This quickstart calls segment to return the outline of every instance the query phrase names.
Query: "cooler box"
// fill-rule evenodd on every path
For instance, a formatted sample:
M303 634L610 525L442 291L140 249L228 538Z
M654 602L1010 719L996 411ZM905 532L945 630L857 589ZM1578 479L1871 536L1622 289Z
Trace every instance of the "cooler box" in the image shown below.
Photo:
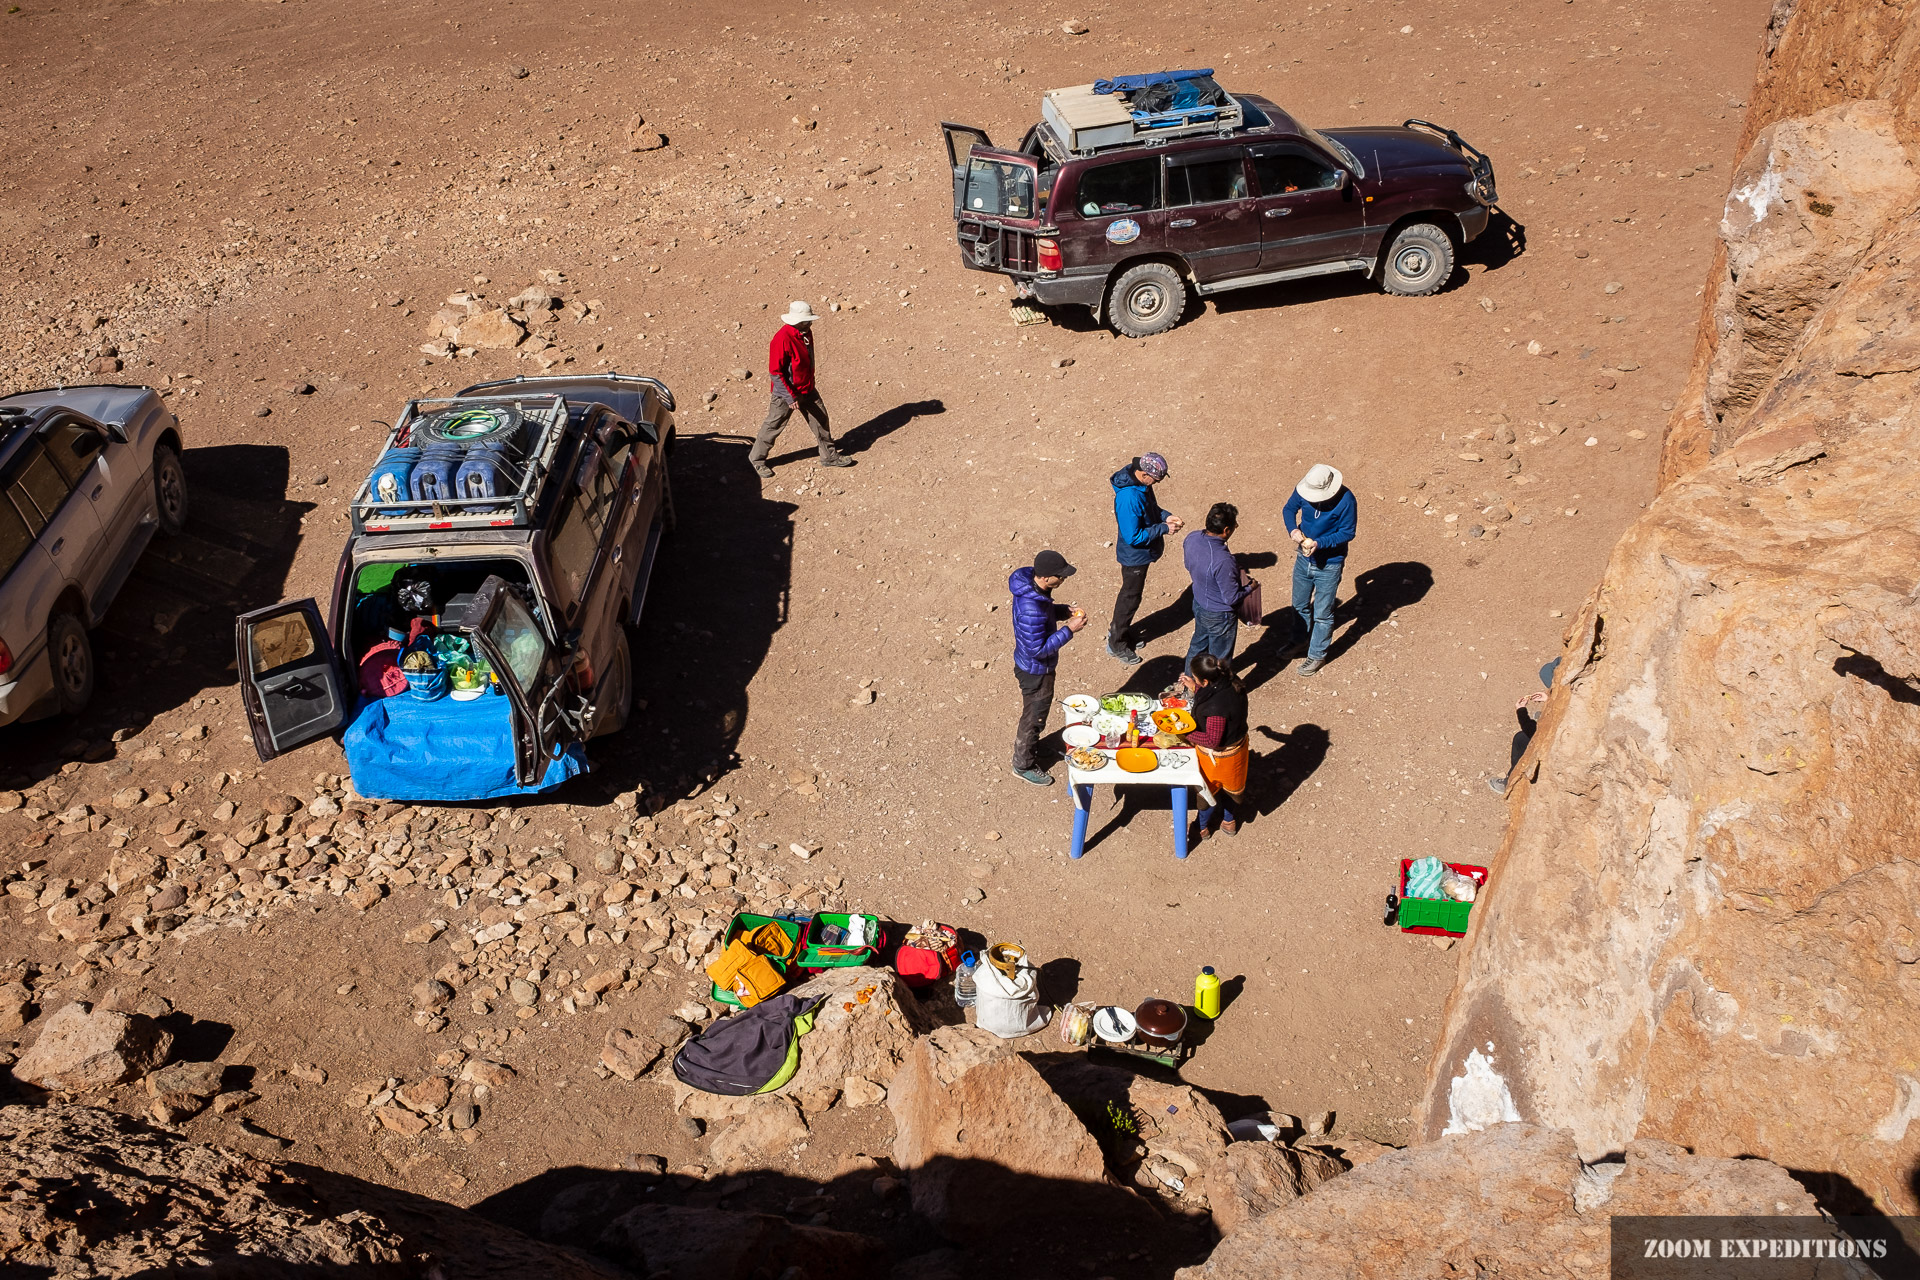
M1398 912L1399 926L1402 932L1457 936L1465 934L1474 903L1405 897L1408 870L1414 860L1402 858L1395 892L1399 895ZM1486 868L1465 864L1445 864L1450 870L1473 879L1479 890L1484 890L1488 873Z
M798 951L800 938L806 927L806 922L782 917L771 917L742 912L733 918L721 940L722 949L731 944L734 939L750 933L755 929L769 923L776 925L786 934L794 945L793 953L784 958L770 956L766 957L775 970L783 976L789 975ZM711 997L717 1002L737 1008L742 1006L733 993L710 983Z
M863 914L856 917L865 921L866 935L874 941L859 948L825 942L821 936L829 925L845 929L855 914L824 912L815 915L809 920L800 942L799 967L810 970L868 965L877 959L881 935L878 917Z

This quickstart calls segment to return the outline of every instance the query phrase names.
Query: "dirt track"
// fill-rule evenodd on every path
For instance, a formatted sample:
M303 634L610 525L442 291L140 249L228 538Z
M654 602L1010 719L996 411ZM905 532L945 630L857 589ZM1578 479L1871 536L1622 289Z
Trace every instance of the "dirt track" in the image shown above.
M1081 998L1182 997L1201 963L1245 984L1186 1077L1256 1109L1339 1112L1341 1128L1400 1141L1457 956L1379 925L1394 861L1405 852L1483 863L1505 814L1480 779L1505 764L1512 712L1652 482L1662 412L1679 386L1764 4L1700 10L1634 5L1207 6L1165 42L1133 39L1138 13L1117 5L1035 16L1008 5L847 11L822 4L613 7L246 4L36 5L2 18L9 103L0 371L8 388L98 376L171 386L197 506L189 537L148 560L99 637L109 686L82 722L0 730L0 787L22 788L122 730L116 759L76 764L57 789L69 805L126 786L198 781L184 804L211 808L206 778L257 768L232 706L233 609L331 589L344 497L406 395L540 368L500 351L449 362L420 355L428 317L457 289L505 299L549 269L593 312L558 322L559 370L610 367L662 376L681 398L680 534L654 587L640 679L650 710L561 802L588 807L644 778L672 798L700 781L766 812L750 841L821 840L822 856L792 874L901 921L935 916L1076 964ZM958 267L937 120L964 120L1016 138L1046 87L1110 71L1198 63L1322 126L1439 119L1490 153L1524 251L1479 246L1451 288L1431 300L1390 299L1357 279L1229 294L1163 338L1128 343L1083 322L1016 328L997 280ZM1013 714L1004 577L1047 545L1081 566L1067 590L1096 620L1064 653L1060 691L1110 692L1126 678L1097 640L1116 585L1107 474L1149 447L1173 461L1162 502L1195 522L1216 499L1240 505L1240 552L1274 551L1285 493L1312 461L1341 465L1362 506L1332 665L1303 681L1254 634L1255 821L1176 865L1164 809L1114 816L1101 793L1087 859L1067 862L1070 797L1007 776ZM432 966L398 937L425 912L425 891L356 918L344 905L167 947L146 983L257 1046L254 1063L321 1062L338 1081L418 1074L473 1018L431 1037L410 1024L404 992ZM561 1164L607 1164L627 1150L696 1154L645 1096L587 1073L607 1022L583 1017L530 1033L522 1052L540 1084L467 1144L403 1150L337 1109L336 1086L274 1085L255 1114L309 1159L471 1202ZM823 391L856 469L814 473L795 425L764 486L744 466L765 403L764 342L788 297L841 307L819 325ZM1186 647L1177 554L1148 580L1154 642L1128 687L1159 689ZM229 797L295 790L342 765L330 746L301 751L232 786ZM870 1111L823 1128L805 1167L885 1140ZM69 839L49 845L56 874L98 879L106 852ZM65 960L71 951L9 925L2 959ZM522 810L540 833L606 818L549 804ZM685 998L678 988L634 997L640 1027ZM1489 437L1505 422L1522 469L1510 478ZM1260 573L1271 610L1284 603L1284 562ZM84 372L107 343L126 372ZM0 840L28 830L18 812L0 817Z

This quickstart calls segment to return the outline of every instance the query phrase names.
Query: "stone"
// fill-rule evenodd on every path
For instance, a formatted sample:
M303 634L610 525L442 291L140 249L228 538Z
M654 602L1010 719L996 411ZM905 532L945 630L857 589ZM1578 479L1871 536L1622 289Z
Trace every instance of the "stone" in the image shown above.
M0 1033L9 1032L22 1028L34 1015L35 1005L33 994L24 984L17 982L0 983Z
M599 1058L601 1065L624 1080L635 1081L661 1057L662 1049L657 1042L637 1035L623 1028L614 1028L607 1033Z
M177 1062L149 1075L145 1083L150 1095L157 1098L164 1094L175 1093L189 1094L201 1098L209 1098L220 1092L225 1067L219 1062Z
M790 1098L764 1095L753 1100L736 1123L713 1138L709 1150L712 1158L723 1170L732 1171L781 1163L791 1148L807 1139L809 1128L798 1107Z
M512 1080L517 1074L512 1067L502 1063L476 1058L464 1063L460 1077L462 1081L485 1086L490 1089L498 1089Z
M288 1067L288 1075L305 1083L316 1085L325 1085L329 1074L322 1068L315 1064L295 1062Z
M510 349L520 344L526 335L526 329L504 310L495 308L461 322L452 339L458 346L484 349Z
M646 1177L659 1178L665 1175L667 1166L664 1158L658 1155L634 1153L623 1157L622 1167L628 1171L640 1174Z
M889 1086L887 1105L895 1123L894 1163L908 1178L914 1212L951 1238L1003 1231L1072 1214L1097 1218L1124 1205L1138 1213L1130 1194L1109 1182L1100 1145L1027 1059L990 1032L963 1025L941 1027L915 1042ZM1031 1194L1036 1184L1048 1187L1045 1197Z
M539 988L533 983L521 978L515 978L510 981L508 994L514 1003L524 1007L532 1007L538 1003L540 996Z
M1469 932L1415 1125L1422 1140L1517 1119L1566 1129L1589 1160L1646 1139L1677 1143L1705 1157L1754 1156L1833 1179L1888 1215L1920 1211L1913 1171L1920 1138L1920 1072L1911 1065L1920 1025L1911 976L1920 960L1920 868L1913 860L1912 762L1920 758L1920 722L1901 637L1914 625L1913 566L1920 554L1920 476L1911 372L1920 368L1920 302L1910 272L1920 260L1919 189L1882 104L1854 102L1774 124L1743 161L1728 208L1729 256L1743 263L1734 300L1705 314L1693 375L1699 433L1676 415L1662 457L1663 490L1615 546L1600 584L1573 619L1530 755L1508 790L1510 823ZM1855 61L1830 74L1824 46L1788 63L1810 93L1832 75L1883 74L1882 56L1833 46ZM1910 85L1920 70L1919 49L1885 61Z
M218 1093L212 1100L212 1109L215 1114L225 1115L237 1112L258 1099L258 1094L244 1089Z
M1217 1164L1210 1168L1196 1188L1204 1195L1215 1226L1223 1238L1230 1237L1253 1220L1301 1196L1344 1171L1345 1166L1328 1153L1312 1148L1293 1149L1267 1142L1251 1141L1231 1143Z
M1735 171L1720 228L1723 264L1709 283L1709 316L1701 328L1704 359L1697 361L1670 424L1662 483L1704 464L1749 430L1749 419L1768 387L1843 284L1865 266L1864 255L1886 250L1877 239L1920 200L1920 177L1900 139L1897 107L1884 100L1842 101L1808 115L1776 120L1757 135Z
M679 1018L670 1016L662 1019L655 1029L654 1036L660 1043L664 1049L674 1049L691 1034L692 1029L687 1022Z
M373 1114L380 1125L389 1131L405 1136L416 1136L429 1128L429 1121L423 1117L398 1105L389 1104L374 1109Z
M460 1277L540 1276L543 1280L630 1280L631 1272L570 1249L556 1248L437 1200L305 1165L284 1165L189 1140L185 1135L99 1108L59 1105L0 1107L0 1186L59 1188L59 1194L24 1194L0 1204L0 1269L12 1274L118 1277L233 1273L259 1277L328 1276L341 1280L424 1274L432 1268Z
M49 1090L78 1091L111 1086L138 1078L164 1063L173 1043L173 1034L143 1015L113 1012L75 1001L65 1005L46 1018L35 1041L11 1068L15 1078Z
M411 992L413 1003L416 1008L429 1009L442 1006L451 1000L454 994L453 988L446 982L436 979L428 979L415 984Z
M430 1076L410 1085L402 1087L395 1092L396 1100L411 1110L429 1115L436 1114L447 1107L451 1096L451 1081L444 1076Z
M382 884L368 882L353 889L344 895L347 902L360 912L365 912L380 901L385 896L386 890Z
M891 1261L887 1245L872 1237L799 1224L771 1215L672 1205L642 1205L617 1216L598 1236L597 1253L644 1267L642 1273L680 1280L751 1280L757 1277L832 1277L836 1280L887 1280Z
M858 1075L846 1077L842 1089L842 1096L849 1107L858 1108L876 1105L884 1101L887 1095L885 1087Z
M1390 1153L1238 1225L1203 1264L1175 1271L1176 1280L1270 1280L1274 1277L1540 1275L1543 1258L1552 1258L1556 1275L1602 1277L1609 1273L1608 1217L1673 1214L1787 1216L1815 1214L1815 1200L1786 1171L1768 1162L1692 1156L1669 1144L1631 1142L1618 1173L1590 1190L1572 1139L1566 1132L1527 1124L1504 1124Z
M403 935L405 941L415 944L423 944L431 942L444 932L445 923L437 920L424 923L409 930Z
M1060 30L1071 36L1083 36L1093 29L1077 18L1069 18L1064 22L1060 24Z
M276 794L261 801L261 807L270 815L281 817L289 816L299 812L303 806L302 802L296 797L286 794Z
M477 1124L479 1117L478 1109L472 1102L462 1102L454 1105L449 1112L449 1125L455 1131L464 1131L472 1128Z
M207 1107L209 1099L194 1094L179 1092L167 1092L155 1096L149 1107L149 1115L158 1123L168 1125L178 1124L196 1115Z
M697 1141L705 1135L705 1125L699 1118L687 1115L678 1117L677 1124L683 1133Z

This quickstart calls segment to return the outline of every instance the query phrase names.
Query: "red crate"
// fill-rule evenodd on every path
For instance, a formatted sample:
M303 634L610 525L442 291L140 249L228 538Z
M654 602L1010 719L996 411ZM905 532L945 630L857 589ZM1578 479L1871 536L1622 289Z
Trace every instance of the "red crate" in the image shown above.
M1477 887L1475 903L1454 903L1448 900L1448 905L1464 909L1457 912L1462 926L1457 929L1425 925L1400 925L1402 932L1448 936L1464 936L1465 922L1470 914L1471 907L1478 904L1488 876L1487 868L1466 864L1445 864L1450 870L1473 879ZM1400 864L1395 893L1404 906L1407 901L1423 902L1429 900L1410 900L1405 898L1407 874L1414 859L1402 858Z

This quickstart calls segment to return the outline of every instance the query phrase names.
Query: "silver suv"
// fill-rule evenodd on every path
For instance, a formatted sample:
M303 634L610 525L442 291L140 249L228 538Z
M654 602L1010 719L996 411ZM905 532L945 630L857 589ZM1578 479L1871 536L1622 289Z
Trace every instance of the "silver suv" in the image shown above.
M156 530L177 533L184 527L188 506L179 423L151 388L132 386L82 386L26 392L0 399L0 725L83 710L95 689L95 664L88 631L99 624Z

